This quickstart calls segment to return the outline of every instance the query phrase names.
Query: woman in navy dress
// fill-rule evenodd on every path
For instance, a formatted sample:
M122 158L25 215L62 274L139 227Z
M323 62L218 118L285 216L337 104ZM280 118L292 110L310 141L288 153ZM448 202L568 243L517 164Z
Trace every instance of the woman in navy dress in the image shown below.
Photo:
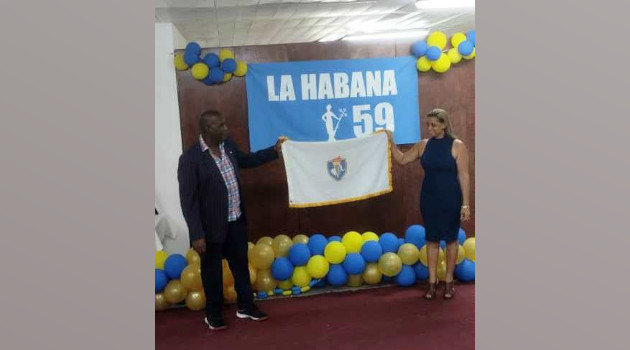
M458 252L458 233L461 221L470 220L468 158L467 149L463 142L455 137L446 111L439 109L434 109L427 116L427 125L431 138L422 140L403 154L393 142L392 132L386 131L392 143L392 154L397 163L403 165L414 161L419 158L425 173L420 196L420 208L425 226L429 274L429 282L425 296L426 299L434 299L436 292L439 243L443 239L446 243L446 270L444 298L449 299L454 296L453 275Z

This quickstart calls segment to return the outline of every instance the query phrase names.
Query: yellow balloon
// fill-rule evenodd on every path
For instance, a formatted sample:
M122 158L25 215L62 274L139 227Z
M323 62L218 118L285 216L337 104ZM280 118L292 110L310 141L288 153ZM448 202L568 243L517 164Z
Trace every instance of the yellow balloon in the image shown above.
M363 283L363 281L362 274L357 274L355 275L349 275L347 285L351 287L358 287L362 285Z
M345 258L347 253L344 245L340 242L336 241L332 241L327 244L324 251L324 255L330 264L338 264L342 262Z
M234 278L228 263L226 259L222 259L222 276L223 286L227 286L235 284L234 283Z
M458 48L450 48L452 49L448 50L447 55L451 62L451 63L455 64L460 62L462 60L462 56L457 49Z
M437 266L437 279L440 281L445 281L446 275L446 266L445 262L440 262Z
M456 264L460 264L465 258L465 250L462 245L458 245L458 252Z
M255 268L253 266L249 265L248 265L250 280L251 285L254 285L256 281L257 277L257 272Z
M185 258L186 256L186 258L188 265L195 264L200 264L200 257L199 255L194 249L190 248L187 252Z
M451 38L451 43L453 48L457 48L459 44L463 41L467 40L467 38L465 34L461 32L456 32Z
M181 274L180 279L183 286L187 289L193 291L198 291L203 290L203 287L201 277L201 270L199 264L192 264L185 267Z
M445 47L447 42L447 38L445 34L444 33L439 31L435 31L430 34L427 39L427 43L429 47L432 46L437 46L442 51Z
M234 59L235 57L233 52L229 49L224 48L220 50L219 55L220 62L222 62L226 59L230 58Z
M232 78L233 74L231 73L225 73L224 76L223 82L227 82L228 81Z
M159 293L155 294L155 310L158 311L162 311L167 309L171 306L170 305L166 300L163 293Z
M168 253L167 252L162 250L163 251L155 251L155 268L163 270L165 261L168 257Z
M206 299L205 295L203 291L190 291L185 299L185 303L188 309L195 311L198 311L204 309L206 305Z
M422 56L417 60L417 64L416 65L418 70L422 72L426 72L430 70L431 68L431 63L426 56Z
M183 285L181 284L180 280L170 280L166 286L163 293L165 298L167 302L171 304L175 304L184 301L187 295L187 291Z
M313 255L308 261L306 268L307 271L310 276L316 279L319 279L324 277L328 274L329 270L329 263L324 256L320 255Z
M294 236L292 240L294 244L301 243L308 244L309 238L309 237L303 234L299 234L295 236Z
M284 290L290 290L293 286L293 282L289 279L284 281L278 282L278 287Z
M466 239L463 245L464 251L465 249L465 254L466 258L474 262L475 262L475 237L471 237L471 238Z
M364 271L362 275L362 277L365 282L366 283L370 285L375 285L380 283L382 279L382 274L379 269L377 263L367 263Z
M276 257L285 257L289 255L289 250L293 244L291 238L286 235L282 234L273 238L272 245L273 250Z
M255 289L260 292L261 291L269 291L275 289L277 282L273 277L270 269L266 269L262 270L257 270L257 277L255 285Z
M237 64L236 69L233 74L236 76L240 77L244 76L247 72L247 64L244 62L240 60L236 60Z
M186 63L183 58L183 54L181 53L177 53L174 57L174 64L176 69L179 70L187 70L189 67Z
M365 232L361 235L364 242L371 241L379 241L379 237L376 233L369 231L367 232Z
M439 73L443 73L449 70L451 66L451 61L447 54L442 53L439 59L431 63L433 70Z
M412 265L418 262L419 258L419 252L417 248L414 244L406 243L401 245L398 251L398 255L399 255L403 264L408 265Z
M264 270L270 268L274 260L275 256L273 250L271 246L264 243L260 243L255 246L252 250L251 256L251 260L252 266L259 270Z
M294 271L291 279L293 283L294 284L299 287L303 287L308 286L311 281L311 276L309 275L305 266L299 266L294 268Z
M208 66L204 63L198 62L200 63L196 63L192 66L191 73L194 78L198 80L202 80L206 78L209 74L209 70Z
M343 235L342 239L342 243L345 247L348 254L353 253L361 253L361 248L364 242L361 234L355 231L350 231Z
M441 248L439 248L438 253L438 264L446 261L446 256L445 251Z
M402 268L402 261L400 257L396 254L391 252L389 252L382 255L379 260L378 265L379 269L383 275L390 277L396 276L400 272Z
M256 241L256 245L261 244L261 243L264 244L271 246L273 242L273 240L272 238L268 236L264 236L264 237L259 238L257 242Z
M423 265L428 267L428 261L427 248L427 244L423 245L419 251L419 260Z
M475 56L475 48L473 48L473 50L471 54L464 56L462 57L468 60L473 59Z
M237 298L237 294L233 285L230 285L223 288L223 294L224 302L231 303L236 302Z
M252 258L252 253L253 249L255 246L255 244L251 242L248 242L248 260L251 264Z

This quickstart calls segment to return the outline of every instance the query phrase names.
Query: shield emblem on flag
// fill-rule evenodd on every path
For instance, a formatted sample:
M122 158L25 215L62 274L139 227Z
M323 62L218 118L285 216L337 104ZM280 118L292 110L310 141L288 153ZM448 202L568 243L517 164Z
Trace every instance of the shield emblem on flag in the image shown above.
M347 162L345 158L339 156L332 159L327 162L327 168L329 175L335 179L335 180L340 181L342 177L346 174L347 170Z

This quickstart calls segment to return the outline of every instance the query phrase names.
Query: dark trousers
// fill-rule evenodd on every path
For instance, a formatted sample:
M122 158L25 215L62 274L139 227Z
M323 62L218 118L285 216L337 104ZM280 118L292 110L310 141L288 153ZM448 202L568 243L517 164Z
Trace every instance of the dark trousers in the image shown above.
M226 258L233 275L235 283L235 289L237 293L237 303L240 310L249 308L254 306L253 301L253 292L250 280L248 265L248 249L247 230L242 216L238 220L229 223L228 232L224 243L214 243L206 242L206 253L201 255L201 273L202 281L206 298L206 314L209 319L218 319L222 317L223 299L222 258Z

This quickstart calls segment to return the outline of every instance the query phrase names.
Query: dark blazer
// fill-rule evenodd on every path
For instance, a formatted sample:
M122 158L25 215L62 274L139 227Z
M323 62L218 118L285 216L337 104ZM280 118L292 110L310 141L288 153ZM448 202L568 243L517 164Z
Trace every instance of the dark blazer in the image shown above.
M204 237L209 243L224 243L227 234L228 224L228 191L222 176L209 150L202 152L199 142L195 142L191 147L180 156L178 168L178 176L181 208L189 230L190 242ZM278 154L272 147L248 154L241 152L232 140L226 139L224 145L225 151L231 161L236 174L241 200L241 211L243 219L245 219L239 168L249 168L258 166L278 158Z

